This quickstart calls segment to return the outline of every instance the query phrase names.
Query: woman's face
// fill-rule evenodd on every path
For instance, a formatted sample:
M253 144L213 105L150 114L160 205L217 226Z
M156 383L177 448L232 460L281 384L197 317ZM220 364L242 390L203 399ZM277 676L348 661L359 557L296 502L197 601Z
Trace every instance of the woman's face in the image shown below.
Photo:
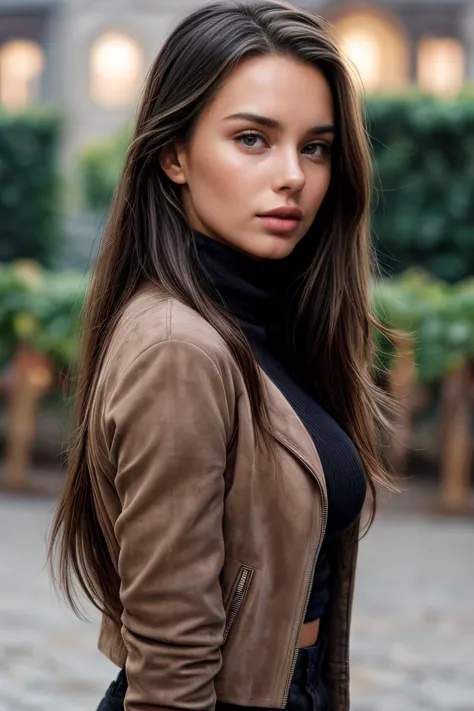
M233 71L216 96L201 113L189 142L185 145L171 147L162 155L162 166L169 177L182 186L182 200L191 227L231 246L257 259L265 258L278 259L288 256L308 231L328 189L331 176L331 147L334 136L334 113L331 91L322 73L308 64L282 56L266 56L245 61Z

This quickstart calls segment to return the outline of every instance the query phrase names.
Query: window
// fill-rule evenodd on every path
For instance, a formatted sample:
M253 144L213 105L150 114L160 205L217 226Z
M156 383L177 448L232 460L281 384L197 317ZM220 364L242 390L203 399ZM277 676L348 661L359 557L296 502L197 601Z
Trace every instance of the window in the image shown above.
M342 50L355 66L364 86L367 91L375 91L381 87L382 78L381 64L382 66L380 46L375 37L368 31L362 28L347 31L342 38L341 42Z
M463 87L465 74L465 58L463 46L457 40L450 38L423 38L418 45L418 81L420 88L427 92L446 96L458 94Z
M90 56L90 92L94 101L102 107L110 109L124 108L133 103L141 84L144 73L144 59L143 52L139 44L132 38L121 32L111 31L103 34L93 43Z
M409 57L408 44L405 36L395 20L389 15L377 11L363 10L348 12L335 21L336 36L343 52L354 65L367 92L393 91L407 84L409 77Z
M0 47L0 102L9 109L21 109L36 101L39 97L39 84L44 68L44 56L41 47L34 42L23 40L13 40Z

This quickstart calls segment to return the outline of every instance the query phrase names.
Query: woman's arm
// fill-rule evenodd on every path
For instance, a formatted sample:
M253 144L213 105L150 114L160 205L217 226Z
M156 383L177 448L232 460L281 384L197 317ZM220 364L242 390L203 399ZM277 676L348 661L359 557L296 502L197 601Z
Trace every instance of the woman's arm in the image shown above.
M122 633L128 654L126 668L129 685L125 702L125 711L155 711L162 708L205 710L213 708L215 703L214 678L220 668L225 616L219 579L224 560L223 518L226 451L231 429L231 414L222 376L218 366L210 356L197 346L184 341L170 340L151 346L134 361L109 398L107 409L107 430L113 433L111 455L117 466L116 488L123 507L114 528L120 548L118 567L121 583L120 596L124 608Z

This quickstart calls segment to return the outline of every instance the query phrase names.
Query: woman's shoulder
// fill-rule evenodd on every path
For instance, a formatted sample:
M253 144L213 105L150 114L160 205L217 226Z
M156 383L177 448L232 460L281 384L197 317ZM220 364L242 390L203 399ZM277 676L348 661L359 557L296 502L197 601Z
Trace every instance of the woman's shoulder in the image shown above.
M216 361L233 360L230 350L218 331L195 310L179 300L167 294L153 284L148 282L143 284L129 301L122 312L115 328L109 352L119 356L119 361L130 363L153 346L168 342L188 344L197 348Z
M177 414L180 409L199 413L206 412L212 406L214 414L222 420L230 435L235 403L241 391L236 378L236 370L230 352L216 330L194 310L150 284L138 290L122 310L99 368L94 407L91 414L91 429L98 425L109 447L117 432L126 433L144 412L151 422L166 421L169 427L181 426Z

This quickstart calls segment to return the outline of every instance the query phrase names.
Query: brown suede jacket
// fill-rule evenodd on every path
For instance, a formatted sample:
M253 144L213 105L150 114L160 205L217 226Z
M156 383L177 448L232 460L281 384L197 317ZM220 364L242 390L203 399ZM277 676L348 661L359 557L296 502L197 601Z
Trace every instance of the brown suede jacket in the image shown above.
M262 372L273 433L274 457L268 457L256 440L248 394L239 370L223 339L198 313L147 284L134 297L122 315L101 368L90 414L88 454L97 514L121 583L122 627L104 617L99 642L99 649L118 666L125 665L129 684L125 702L125 711L157 711L161 709L212 711L216 700L246 706L284 708L294 667L300 631L327 516L327 496L323 469L311 438L284 396ZM340 538L334 588L331 595L328 658L325 674L330 696L330 711L349 711L349 635L359 523Z

